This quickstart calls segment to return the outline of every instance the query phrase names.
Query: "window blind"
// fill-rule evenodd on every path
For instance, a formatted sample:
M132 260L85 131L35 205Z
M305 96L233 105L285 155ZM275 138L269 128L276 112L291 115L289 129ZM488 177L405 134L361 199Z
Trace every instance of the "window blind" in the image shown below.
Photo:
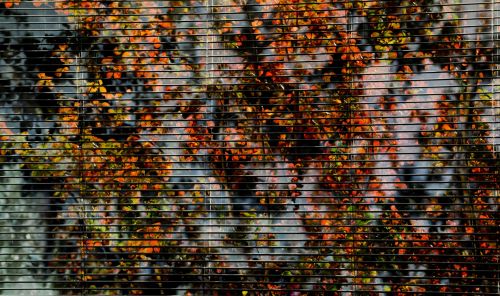
M32 1L0 0L0 167L0 295L476 295L499 295L499 211L498 179L499 125L498 69L499 5L495 0L342 1L312 0Z

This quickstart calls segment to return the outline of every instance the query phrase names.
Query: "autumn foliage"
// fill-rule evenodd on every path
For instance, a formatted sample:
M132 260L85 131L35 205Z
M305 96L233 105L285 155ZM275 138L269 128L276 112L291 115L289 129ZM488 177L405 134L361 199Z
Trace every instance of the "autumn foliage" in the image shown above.
M34 87L37 93L57 93L43 120L57 121L57 129L42 141L30 142L26 133L14 134L0 121L3 163L18 157L33 182L49 184L59 209L52 231L57 242L50 264L69 285L112 295L146 295L150 289L166 294L189 282L188 294L207 289L218 295L313 295L311 291L327 291L339 296L347 289L375 295L384 290L392 295L436 293L493 293L492 280L498 280L498 164L490 110L495 105L494 90L486 88L493 78L491 43L461 37L461 25L450 7L433 6L432 1L314 1L286 0L224 1L205 12L205 2L187 1L32 1L31 6L54 10L68 19L70 37L51 45L50 54L60 65L50 72L38 72ZM288 225L304 232L304 240L284 247L280 232ZM242 256L241 271L228 253L253 246L258 254ZM14 9L21 1L0 1L3 8ZM61 92L65 79L72 81L73 93ZM300 253L288 260L287 248ZM234 205L240 200L252 200L251 205ZM221 225L228 231L212 230ZM282 247L285 254L272 253Z

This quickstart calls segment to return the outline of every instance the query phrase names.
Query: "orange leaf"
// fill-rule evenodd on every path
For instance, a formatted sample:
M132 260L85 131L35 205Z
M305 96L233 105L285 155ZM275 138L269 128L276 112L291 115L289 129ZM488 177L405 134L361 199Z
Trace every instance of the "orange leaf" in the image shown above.
M262 21L257 19L258 20L255 20L250 24L254 27L260 26L264 23Z
M449 124L445 124L442 126L443 130L452 130L452 128Z
M121 177L117 177L116 179L115 177L115 181L121 183L125 183L125 178Z
M320 222L321 226L330 226L331 224L331 220L323 219L319 221L322 221Z
M153 253L153 248L151 247L145 247L147 248L142 248L140 249L140 253Z
M169 22L161 22L159 25L163 28L167 29L172 27L171 23Z

